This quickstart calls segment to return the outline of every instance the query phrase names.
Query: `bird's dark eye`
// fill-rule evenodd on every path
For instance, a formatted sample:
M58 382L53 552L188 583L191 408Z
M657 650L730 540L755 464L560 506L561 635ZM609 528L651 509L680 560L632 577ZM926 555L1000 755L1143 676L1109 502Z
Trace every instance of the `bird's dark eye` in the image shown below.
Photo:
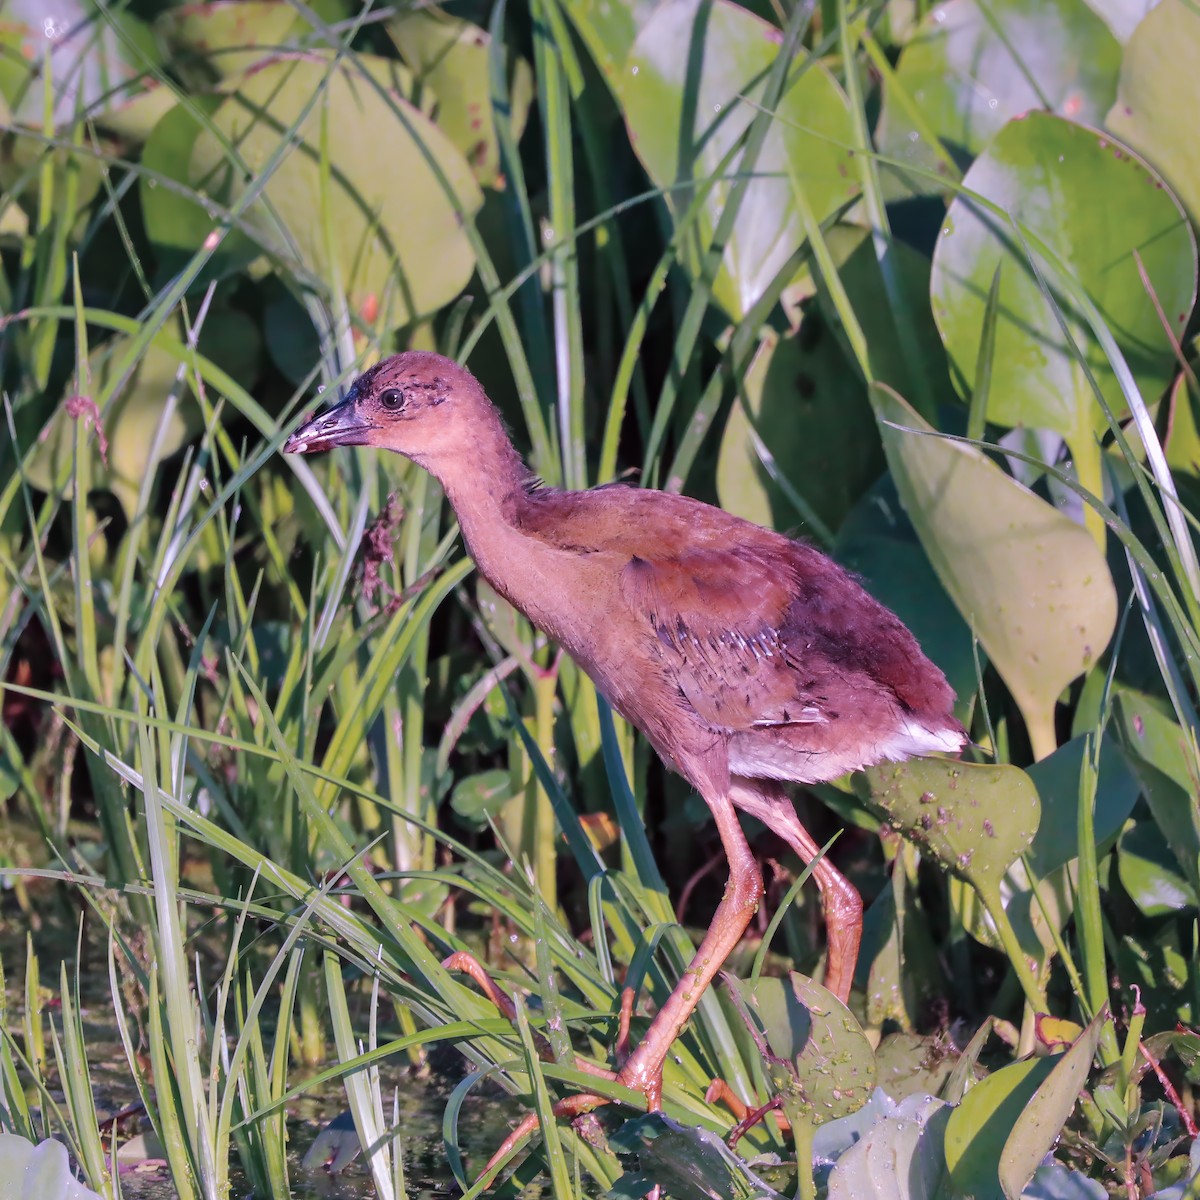
M394 388L390 388L385 390L379 395L378 402L385 409L391 411L396 411L403 407L405 400L404 394L400 389Z

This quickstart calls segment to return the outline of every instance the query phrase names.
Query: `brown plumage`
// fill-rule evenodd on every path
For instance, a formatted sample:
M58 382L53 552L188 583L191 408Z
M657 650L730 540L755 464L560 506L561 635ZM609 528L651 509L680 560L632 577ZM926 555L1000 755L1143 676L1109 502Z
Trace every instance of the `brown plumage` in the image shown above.
M697 789L712 811L731 865L727 891L694 961L616 1077L657 1103L664 1056L704 990L742 935L762 894L762 877L738 823L735 809L757 816L809 862L819 849L799 821L780 781L819 782L874 763L962 747L966 735L952 714L953 691L902 623L830 559L811 547L689 498L616 484L581 493L538 486L511 445L499 415L469 372L436 354L412 351L388 359L359 378L344 403L296 431L284 450L304 452L365 443L404 454L439 478L456 513L469 551L488 583L575 658L613 707L644 733L661 757ZM861 900L827 859L815 866L830 931L825 984L844 1001L849 994L861 931Z

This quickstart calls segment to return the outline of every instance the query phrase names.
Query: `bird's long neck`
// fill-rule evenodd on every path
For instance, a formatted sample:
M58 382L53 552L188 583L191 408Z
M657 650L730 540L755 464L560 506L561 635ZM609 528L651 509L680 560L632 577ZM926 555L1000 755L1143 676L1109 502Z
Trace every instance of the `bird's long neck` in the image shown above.
M534 477L509 439L499 414L489 403L478 415L470 452L452 461L427 464L439 480L456 514L469 551L482 572L492 584L513 574L512 556L518 552L522 537L514 523L521 504L527 501L527 491Z

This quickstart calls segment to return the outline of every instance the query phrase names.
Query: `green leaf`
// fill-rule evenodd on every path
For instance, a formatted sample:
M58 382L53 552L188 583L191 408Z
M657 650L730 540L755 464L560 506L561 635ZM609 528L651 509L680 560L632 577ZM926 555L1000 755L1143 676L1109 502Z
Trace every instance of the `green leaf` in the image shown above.
M1063 688L1095 662L1110 640L1116 621L1116 594L1105 558L1088 532L1008 476L977 449L937 437L909 405L891 391L878 387L873 394L882 428L884 448L904 506L943 585L983 645L1024 715L1038 758L1055 750L1054 707Z
M478 828L486 827L489 821L497 816L502 808L515 795L510 771L493 769L463 778L455 786L451 796L451 806L456 815L466 824Z
M764 330L759 348L742 382L746 403L733 406L723 434L717 466L717 491L723 508L756 523L784 530L801 523L811 510L826 528L836 528L880 472L884 463L878 441L871 435L870 408L861 378L851 370L835 338L817 312L808 313L795 333L781 338L772 329ZM793 504L788 491L798 492L803 505Z
M1197 906L1197 895L1180 870L1179 865L1158 825L1152 821L1141 821L1122 832L1117 861L1118 872L1122 885L1143 914L1149 917L1177 914Z
M891 1115L878 1120L865 1136L839 1158L830 1176L828 1200L921 1200L938 1195L945 1173L944 1142L952 1108L931 1096L912 1096Z
M626 0L622 3L613 3L609 0L564 0L563 6L609 86L616 91L619 73L625 65L637 37L658 7L657 0Z
M928 656L942 669L958 696L955 712L964 721L969 716L978 682L972 631L943 587L903 507L892 475L888 472L877 483L844 522L835 545L835 556L840 563L863 579L869 591L903 620Z
M225 80L239 76L264 59L297 42L301 34L313 32L313 28L298 9L283 0L240 0L235 5L219 0L213 3L190 4L170 9L157 18L156 29L185 60L189 56L201 58L210 69Z
M1034 242L1045 245L1095 303L1125 355L1144 397L1157 399L1177 369L1171 341L1139 276L1138 255L1175 336L1181 335L1196 297L1196 244L1178 204L1147 165L1107 136L1048 114L1035 112L1007 125L972 166L963 184L1019 223L1071 329L1073 337L1114 413L1125 414L1125 401L1108 361L1084 318L1055 284L1062 277ZM1108 430L1107 420L1073 351L1068 347L1021 243L1006 221L965 193L950 205L934 255L931 288L933 309L954 369L962 380L974 379L988 290L998 265L1003 264L987 415L995 424L1054 430L1068 441L1086 482L1081 456L1098 463L1097 433Z
M1200 75L1195 68L1200 59L1200 12L1187 0L1162 0L1137 24L1123 57L1117 97L1106 118L1106 126L1154 164L1179 197L1194 223L1200 224L1200 152L1190 114L1200 111Z
M792 1122L817 1126L855 1112L865 1104L874 1086L876 1069L872 1047L857 1020L834 995L807 977L793 971L787 980L771 977L736 984L741 999L760 1021L775 1062L770 1073L772 1083L780 1089L784 1109Z
M486 186L500 184L500 155L489 89L488 66L491 38L484 29L434 7L400 10L387 22L387 29L420 88L428 88L436 100L435 123L467 158L479 183ZM512 58L509 91L513 137L518 138L524 128L532 95L532 73L525 59Z
M1083 0L950 0L930 6L901 56L881 113L878 141L881 153L928 170L938 170L940 161L927 140L932 133L964 168L1009 121L1032 110L1046 109L1083 122L1099 123L1114 98L1121 61L1120 45ZM886 174L902 192L928 193L932 185L886 170ZM915 123L898 93L915 108L921 120Z
M1016 1117L1000 1155L998 1177L1005 1196L1010 1200L1019 1200L1023 1189L1037 1167L1054 1146L1074 1108L1092 1065L1104 1023L1110 1019L1107 1009L1102 1008L1066 1052L1052 1059L1053 1069Z
M1008 868L1030 844L1039 822L1040 806L1036 789L1026 772L1006 764L980 764L928 758L876 766L855 776L855 788L861 799L945 867L979 888L997 894L1000 882Z
M1036 787L1042 806L1041 821L1029 852L1030 864L1037 878L1045 878L1051 871L1072 861L1078 856L1078 814L1080 773L1086 751L1087 737L1081 735L1066 743L1047 758L1030 766L1028 772ZM1117 836L1138 798L1139 786L1124 756L1111 737L1102 743L1095 801L1094 826L1097 845L1102 846Z
M622 1176L612 1194L616 1196L642 1196L649 1190L649 1183L642 1184L643 1178L651 1179L675 1200L775 1200L779 1195L753 1172L716 1134L695 1126L683 1126L660 1112L655 1112L625 1122L608 1141L623 1156L636 1154L638 1174Z
M256 202L248 218L274 240L278 232L273 217L283 220L292 254L301 265L326 280L337 280L356 313L391 329L432 313L459 293L470 277L475 258L462 225L478 210L482 198L466 160L441 131L400 95L392 94L389 104L368 78L402 84L397 64L358 55L355 68L324 53L269 62L249 76L215 113L214 124L238 152L250 174L235 170L218 139L206 131L197 137L190 165L190 181L231 204L257 180L255 176L316 92L321 98L292 137L292 149L263 188L273 213ZM323 153L328 154L328 178L321 168ZM432 162L450 186L447 195Z
M1055 1059L1033 1058L1011 1064L992 1074L969 1090L949 1118L945 1138L946 1161L953 1184L960 1194L992 1200L1000 1195L999 1169L1001 1157L1016 1121L1055 1067Z
M629 125L631 141L653 182L663 189L710 178L743 137L757 110L750 101L760 98L766 74L778 51L779 31L729 0L664 0L640 33L616 88ZM805 237L793 190L801 186L818 221L837 210L860 189L851 150L855 135L845 96L827 68L812 61L785 92L756 164L756 178L748 188L713 291L717 299L733 317L745 316ZM701 221L700 242L707 246L735 180L729 178L712 189ZM668 193L666 199L675 214L685 211L694 196L690 185ZM729 177L736 175L740 155L735 151L728 167Z
M143 77L149 68L161 65L162 59L150 29L126 8L94 5L84 0L60 0L52 9L37 0L5 0L0 33L0 94L10 107L13 122L42 129L45 98L43 66L47 48L55 129L72 125L80 111L95 119L145 90Z
M1196 750L1194 736L1186 734L1173 719L1162 712L1147 698L1127 689L1118 692L1116 706L1122 742L1156 824L1161 831L1194 895L1200 895L1200 810L1194 800L1196 789Z

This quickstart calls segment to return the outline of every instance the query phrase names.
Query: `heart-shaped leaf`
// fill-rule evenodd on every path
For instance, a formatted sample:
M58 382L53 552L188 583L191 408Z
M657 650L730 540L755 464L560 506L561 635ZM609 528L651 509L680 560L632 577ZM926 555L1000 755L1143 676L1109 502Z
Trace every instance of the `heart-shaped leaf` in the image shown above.
M888 389L875 388L874 397L886 453L901 499L944 588L979 638L1024 715L1038 759L1055 750L1054 708L1061 691L1104 652L1116 623L1116 595L1107 563L1090 534L1006 474L977 449L937 437L908 404Z
M387 29L420 88L427 88L436 99L435 123L468 159L480 184L493 185L499 181L500 153L495 127L489 80L490 35L481 27L434 7L398 10L387 23ZM526 60L514 59L508 97L513 136L519 138L526 121L532 93L532 74Z

